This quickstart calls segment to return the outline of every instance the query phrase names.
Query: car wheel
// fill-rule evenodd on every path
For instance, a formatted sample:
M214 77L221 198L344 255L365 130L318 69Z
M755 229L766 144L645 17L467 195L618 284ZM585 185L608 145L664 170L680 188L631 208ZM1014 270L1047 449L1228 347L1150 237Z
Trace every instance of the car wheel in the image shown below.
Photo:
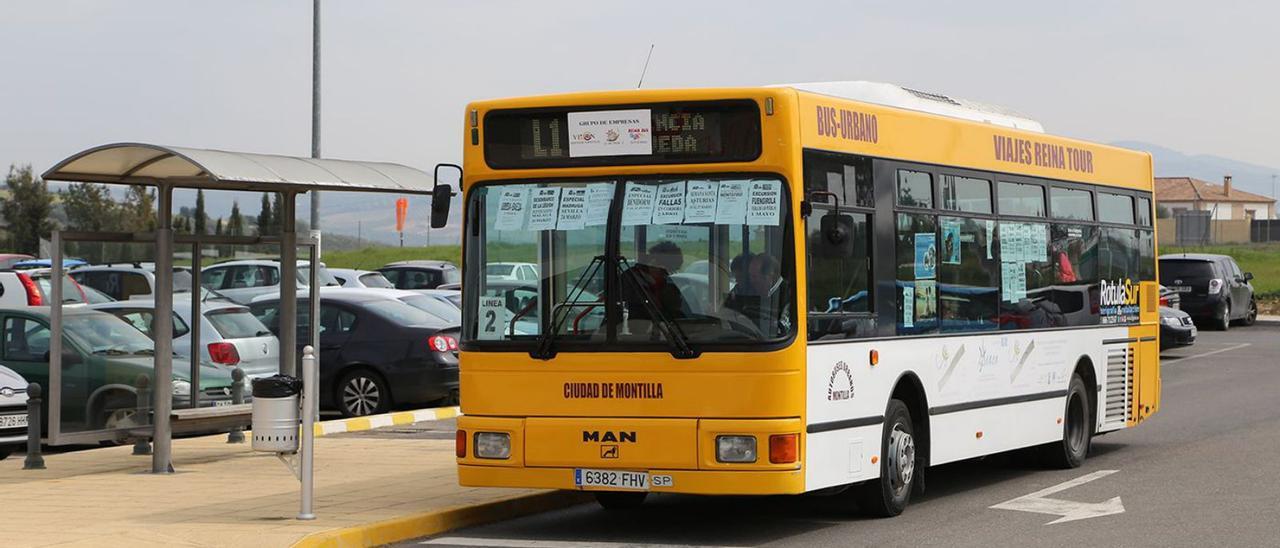
M338 397L339 409L344 417L352 417L384 413L391 408L391 394L386 384L379 375L367 370L354 370L344 375L338 385Z
M1072 375L1067 394L1063 428L1063 439L1040 447L1042 461L1055 468L1075 468L1080 466L1087 456L1091 442L1093 430L1092 411L1084 382L1078 375Z
M1249 303L1249 309L1245 316L1240 323L1244 326L1251 326L1255 324L1258 313L1256 301L1257 300L1251 299Z
M1230 318L1231 310L1231 302L1227 300L1220 315L1214 322L1217 330L1224 331L1228 330L1231 322Z
M919 469L919 460L911 415L905 403L897 399L891 399L887 407L883 432L879 478L855 487L854 492L859 508L865 513L879 517L891 517L902 513L908 504Z
M595 497L598 504L606 510L614 511L635 509L642 505L648 493L644 492L623 492L601 491L595 493Z

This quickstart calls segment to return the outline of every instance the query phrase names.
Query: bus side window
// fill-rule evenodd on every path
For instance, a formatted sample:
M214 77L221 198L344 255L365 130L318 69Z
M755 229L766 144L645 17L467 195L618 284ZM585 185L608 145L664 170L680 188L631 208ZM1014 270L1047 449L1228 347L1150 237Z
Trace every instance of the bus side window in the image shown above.
M868 215L825 208L815 210L808 220L806 238L808 262L809 332L811 340L834 339L871 334L869 279L870 272Z

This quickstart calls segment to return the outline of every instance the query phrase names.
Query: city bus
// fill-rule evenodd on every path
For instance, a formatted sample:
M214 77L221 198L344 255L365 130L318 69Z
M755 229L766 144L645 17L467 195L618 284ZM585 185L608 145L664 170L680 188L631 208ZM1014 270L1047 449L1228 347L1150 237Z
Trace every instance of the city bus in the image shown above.
M591 491L605 509L634 508L651 492L720 495L830 494L871 515L892 516L902 512L931 466L1020 449L1055 467L1079 467L1094 436L1139 424L1159 410L1158 319L1151 158L1145 153L1045 134L1036 121L987 105L887 84L840 82L748 88L608 91L480 101L467 106L463 135L463 331L460 343L461 406L456 443L461 485ZM529 264L528 276L494 275L488 265Z

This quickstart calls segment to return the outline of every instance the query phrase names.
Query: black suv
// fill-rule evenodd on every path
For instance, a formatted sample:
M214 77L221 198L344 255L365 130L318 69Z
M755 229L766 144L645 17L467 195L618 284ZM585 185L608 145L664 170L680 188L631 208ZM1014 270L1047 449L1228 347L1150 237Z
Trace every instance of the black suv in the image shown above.
M453 284L461 281L460 272L456 265L448 261L432 260L410 260L390 263L378 269L397 289L413 290L418 289L435 289L444 284Z
M1253 279L1253 274L1242 271L1232 257L1223 255L1205 254L1162 255L1159 260L1159 273L1160 283L1179 294L1181 303L1180 309L1199 321L1209 321L1211 325L1225 331L1233 321L1245 325L1252 325L1258 316L1253 286L1248 282Z

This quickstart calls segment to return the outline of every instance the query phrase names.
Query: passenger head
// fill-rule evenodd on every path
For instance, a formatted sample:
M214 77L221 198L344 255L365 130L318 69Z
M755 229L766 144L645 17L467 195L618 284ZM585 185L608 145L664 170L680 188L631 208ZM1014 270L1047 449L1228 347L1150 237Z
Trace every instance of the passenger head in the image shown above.
M751 259L748 272L751 287L759 294L766 294L779 280L781 275L779 265L776 259L768 255L762 254L757 254Z
M730 262L729 269L734 281L738 283L747 283L748 273L748 268L754 255L749 252L745 252L733 258Z
M674 273L679 271L683 264L683 253L679 246L673 242L667 240L663 240L651 246L642 262L652 266L664 269L669 273Z

